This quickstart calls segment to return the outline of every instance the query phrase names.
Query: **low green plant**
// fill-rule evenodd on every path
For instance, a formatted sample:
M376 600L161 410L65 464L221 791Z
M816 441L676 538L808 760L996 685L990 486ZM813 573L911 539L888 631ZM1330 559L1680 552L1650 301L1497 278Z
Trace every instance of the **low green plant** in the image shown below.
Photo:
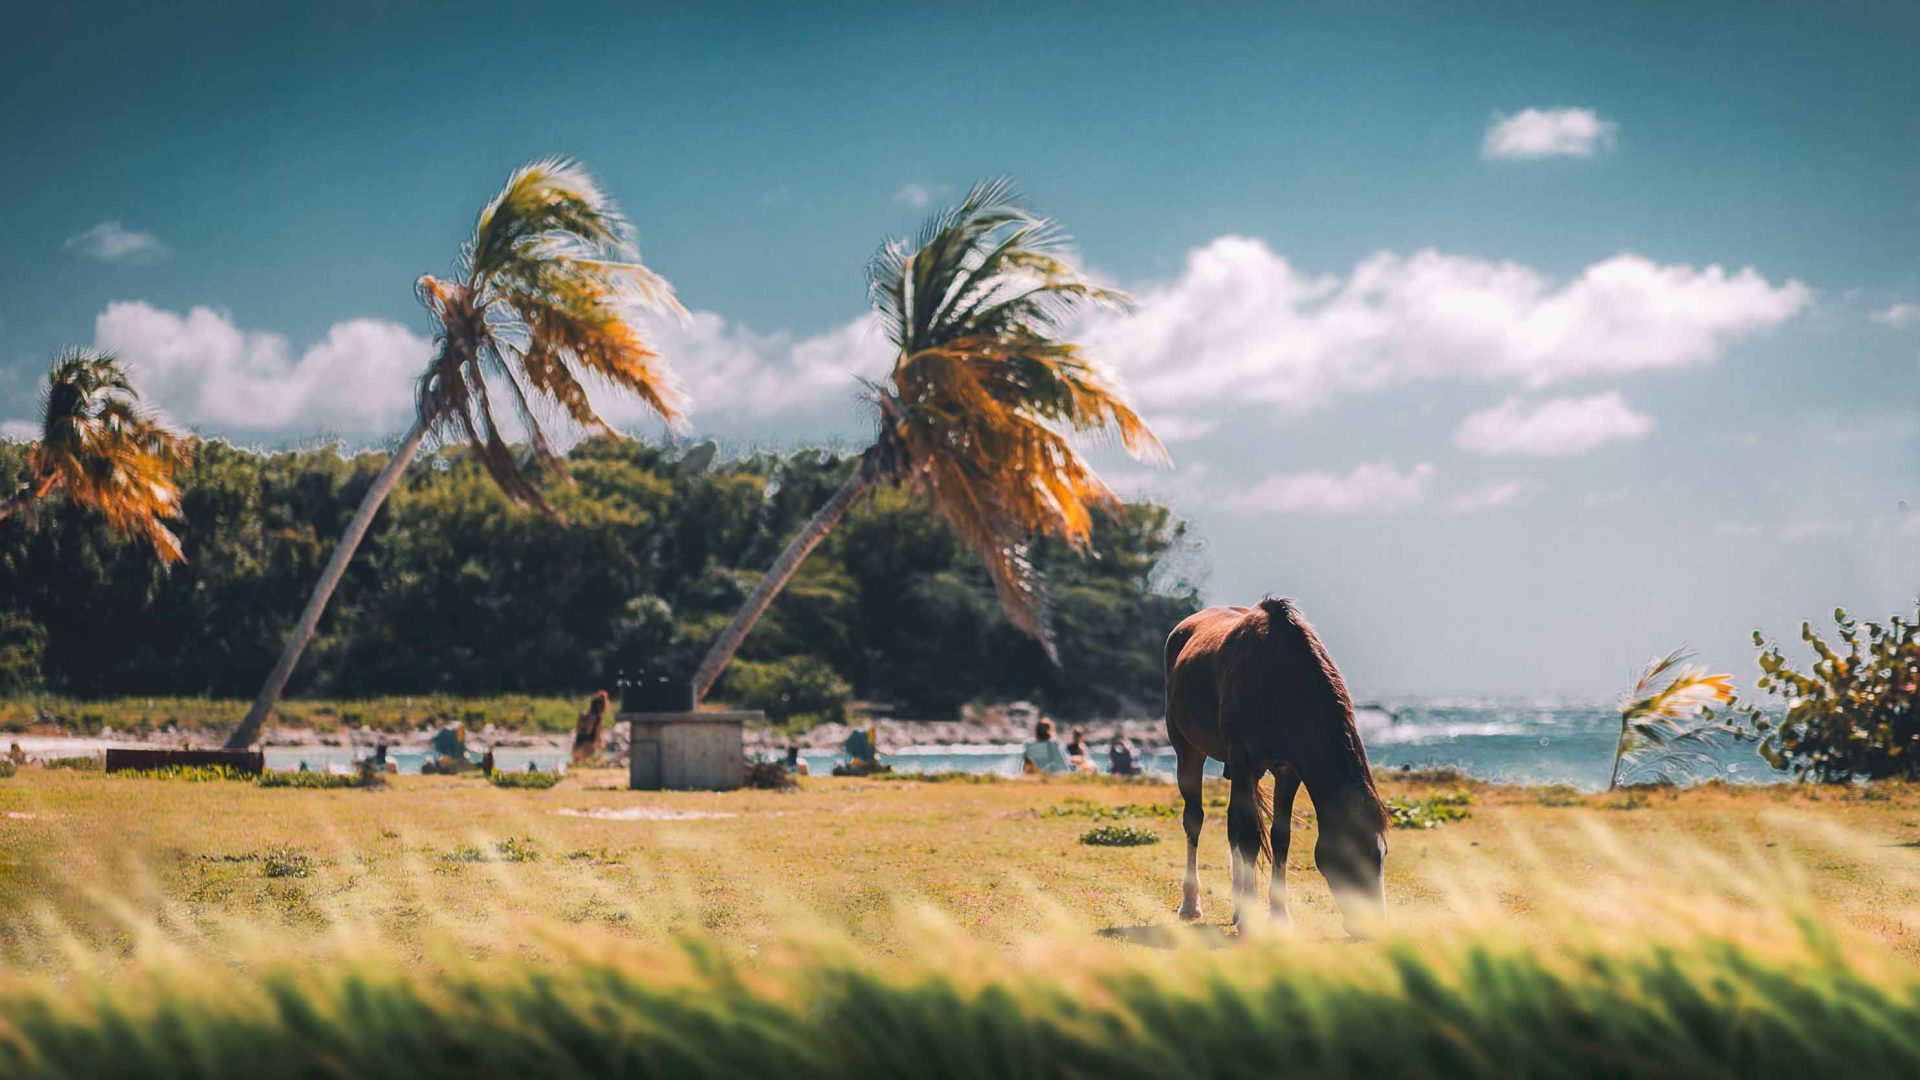
M0 757L0 779L6 779L14 776L17 768L13 761L4 757Z
M154 769L122 770L110 775L123 778L159 780L186 782L255 781L258 776L226 765L172 765Z
M105 765L99 756L68 756L45 759L42 763L42 767L48 769L62 769L76 771L102 771Z
M1072 798L1049 809L1048 814L1061 817L1084 817L1102 820L1122 820L1142 817L1168 819L1178 817L1181 811L1167 803L1141 804L1106 804L1084 799Z
M1082 835L1079 842L1086 845L1124 847L1150 845L1159 843L1159 836L1150 830L1134 826L1109 824L1095 827Z
M267 852L261 859L262 873L268 878L306 878L312 873L313 863L310 857L291 849L281 848Z
M540 853L537 847L531 839L519 839L510 837L496 844L495 848L498 858L502 861L517 863L525 863L539 861Z
M1449 822L1465 820L1473 815L1465 808L1473 803L1473 796L1466 791L1441 792L1418 800L1393 796L1383 800L1388 812L1390 822L1394 828L1421 830L1431 829Z
M549 789L558 784L563 776L557 771L522 771L512 772L495 770L487 779L494 787L512 789Z
M309 771L301 772L289 772L269 771L259 775L258 786L265 788L325 789L359 788L367 786L359 775Z

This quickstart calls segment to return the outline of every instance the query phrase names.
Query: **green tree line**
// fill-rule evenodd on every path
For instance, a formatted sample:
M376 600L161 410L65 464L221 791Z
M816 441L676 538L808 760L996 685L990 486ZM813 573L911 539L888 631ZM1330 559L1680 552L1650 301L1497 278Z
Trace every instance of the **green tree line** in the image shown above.
M575 693L611 685L622 671L646 670L684 680L785 542L856 468L856 458L817 450L754 454L715 464L630 439L592 438L564 455L573 484L540 472L538 487L564 520L526 513L509 502L467 448L442 450L406 474L372 528L290 689L295 695L340 697L420 693ZM1195 585L1181 574L1187 527L1161 506L1133 502L1095 520L1091 557L1043 539L1033 554L1047 581L1059 663L1008 621L986 568L913 490L879 486L861 498L779 597L714 694L786 714L829 711L848 694L896 703L902 715L947 717L968 701L1028 697L1069 718L1157 708L1161 641L1168 627L1200 604ZM49 690L81 696L164 695L250 696L273 659L332 545L388 458L378 451L344 455L331 448L265 452L200 441L179 476L183 564L170 566L64 497L0 521L0 690ZM27 444L0 444L0 483L12 487L28 475Z

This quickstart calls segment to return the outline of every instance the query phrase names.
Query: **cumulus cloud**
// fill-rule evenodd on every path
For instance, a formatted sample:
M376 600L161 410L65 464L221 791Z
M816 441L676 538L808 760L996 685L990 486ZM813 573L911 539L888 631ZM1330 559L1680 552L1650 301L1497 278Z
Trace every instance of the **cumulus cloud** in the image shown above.
M1873 312L1868 316L1872 322L1894 328L1903 328L1914 325L1920 325L1920 304L1905 302L1896 302L1885 308Z
M1591 109L1578 108L1528 109L1510 116L1497 116L1483 137L1482 155L1489 159L1528 160L1558 156L1589 157L1612 147L1618 128L1616 123L1602 119Z
M0 422L0 439L19 441L29 441L38 439L41 431L40 423L27 419L9 419Z
M1491 482L1467 489L1451 497L1448 501L1448 508L1456 512L1465 513L1496 510L1517 503L1540 488L1539 483L1529 480L1509 480Z
M1404 471L1389 461L1362 463L1346 474L1313 471L1272 475L1241 491L1225 495L1218 501L1224 509L1248 513L1297 512L1320 514L1342 514L1393 509L1424 501L1437 470L1431 463L1419 463Z
M414 381L432 355L432 343L394 322L357 318L334 324L322 339L295 356L286 338L276 333L240 329L228 314L200 305L181 315L139 301L113 302L95 321L95 346L116 352L127 364L142 392L179 421L221 431L294 433L324 430L363 434L388 433L403 425L413 409Z
M160 259L171 253L170 249L152 233L126 229L119 221L104 221L64 241L64 248L94 259L109 262L145 262Z
M1532 403L1510 396L1492 408L1469 414L1452 434L1455 445L1470 452L1494 455L1568 456L1582 454L1610 442L1642 438L1654 428L1653 418L1633 410L1618 391L1582 397L1558 397Z
M870 316L861 316L821 334L797 338L785 333L762 334L732 323L712 312L695 311L684 322L662 323L650 328L651 340L691 399L691 413L697 417L716 414L759 419L854 402L862 390L858 377L877 379L886 374L891 356L883 334ZM630 397L595 394L596 405L611 423L632 423L652 416Z
M1569 281L1556 282L1528 266L1425 251L1404 255L1381 251L1343 275L1307 275L1254 238L1225 235L1190 253L1182 276L1170 284L1138 291L1135 312L1096 314L1082 330L1091 349L1121 370L1141 407L1158 415L1210 416L1224 401L1301 413L1344 398L1424 380L1506 381L1537 388L1568 380L1712 363L1732 341L1776 326L1808 305L1810 290L1795 280L1774 286L1752 268L1730 272L1719 266L1661 265L1638 255L1620 254L1589 266Z

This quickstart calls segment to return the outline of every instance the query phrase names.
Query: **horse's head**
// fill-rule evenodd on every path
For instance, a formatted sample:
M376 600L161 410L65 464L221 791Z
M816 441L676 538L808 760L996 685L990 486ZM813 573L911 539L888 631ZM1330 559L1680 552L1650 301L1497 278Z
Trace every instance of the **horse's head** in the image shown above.
M1384 816L1375 797L1364 800L1372 805L1357 805L1364 801L1357 797L1341 812L1321 815L1321 830L1315 851L1316 864L1329 885L1343 917L1343 926L1354 938L1368 937L1385 922L1384 862L1387 850Z

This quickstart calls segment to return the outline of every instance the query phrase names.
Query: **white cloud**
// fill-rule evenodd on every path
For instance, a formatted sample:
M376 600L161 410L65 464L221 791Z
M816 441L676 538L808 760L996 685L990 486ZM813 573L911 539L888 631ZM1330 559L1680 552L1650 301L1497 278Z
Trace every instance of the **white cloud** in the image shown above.
M1715 524L1712 531L1717 538L1747 538L1761 535L1765 531L1762 526L1754 522L1739 520L1722 520Z
M31 441L39 438L41 431L41 425L35 421L24 419L8 419L0 422L0 438L17 441Z
M1590 491L1583 496L1582 502L1585 507L1596 508L1617 505L1626 501L1631 496L1631 490L1626 487L1619 487L1614 489Z
M66 240L63 247L100 261L117 262L145 262L163 258L170 253L170 249L152 233L125 229L119 221L104 221Z
M1569 456L1587 452L1609 442L1642 438L1654 428L1653 418L1633 410L1618 391L1582 397L1558 397L1532 403L1510 396L1494 407L1468 415L1454 431L1453 443L1468 452L1495 455Z
M650 328L650 339L689 396L692 416L723 414L758 419L855 402L863 389L856 376L877 379L885 375L891 355L883 334L871 318L863 315L822 334L796 339L785 333L763 334L730 323L718 314L698 310L681 323L663 322ZM633 423L651 419L651 414L630 397L595 394L595 405L611 423Z
M1527 160L1558 156L1590 157L1613 146L1618 127L1616 123L1601 119L1592 109L1576 108L1537 109L1529 108L1510 116L1498 116L1482 138L1482 155L1489 159Z
M1403 471L1387 460L1360 464L1348 473L1308 472L1272 475L1244 490L1223 497L1218 501L1225 509L1250 513L1293 512L1336 514L1389 509L1418 503L1425 498L1437 469L1430 463L1421 463Z
M902 185L896 192L893 198L896 203L918 209L924 209L930 206L935 199L944 195L950 190L947 186L917 182L909 182Z
M1448 500L1448 509L1463 513L1494 510L1511 505L1539 489L1541 485L1530 480L1508 480L1488 483L1462 491Z
M1828 538L1851 535L1855 531L1852 523L1827 519L1806 519L1785 524L1779 531L1779 539L1788 542L1797 542L1811 539Z
M120 354L144 394L181 422L227 431L292 433L325 430L368 434L390 432L403 425L413 409L414 381L432 356L432 344L397 323L355 318L334 324L323 339L294 358L283 335L239 329L228 315L208 307L194 307L183 316L139 301L113 303L96 319L95 345Z
M1140 291L1135 312L1093 315L1083 330L1091 352L1123 372L1141 407L1157 415L1214 416L1224 401L1301 413L1340 399L1422 380L1507 381L1535 388L1576 378L1712 363L1736 339L1779 325L1809 303L1809 289L1793 280L1775 287L1752 268L1729 272L1719 266L1660 265L1635 254L1616 254L1561 284L1526 266L1425 251L1406 256L1385 251L1368 257L1346 275L1306 275L1257 239L1225 235L1190 253L1184 273L1172 284Z
M1896 302L1885 308L1872 312L1869 317L1872 322L1894 328L1903 328L1913 325L1920 325L1920 304L1905 302Z

